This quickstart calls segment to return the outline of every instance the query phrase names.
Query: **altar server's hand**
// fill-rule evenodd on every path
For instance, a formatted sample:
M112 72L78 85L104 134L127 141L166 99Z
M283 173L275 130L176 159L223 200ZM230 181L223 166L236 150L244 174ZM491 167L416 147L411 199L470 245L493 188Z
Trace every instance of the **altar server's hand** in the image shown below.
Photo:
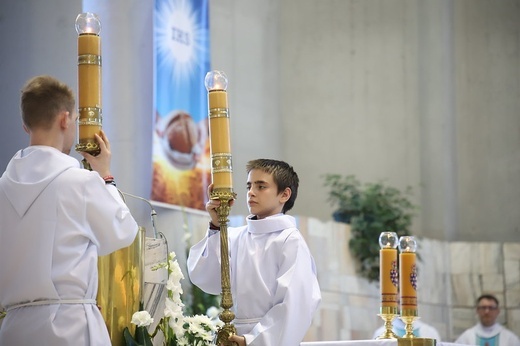
M246 340L244 336L235 335L231 335L228 340L231 341L235 342L238 346L247 346L246 344Z
M97 171L102 178L106 177L111 175L110 170L111 154L110 147L110 143L105 133L101 130L99 135L95 134L96 139L100 148L100 152L98 155L94 156L86 152L79 152L87 161L90 165L93 171Z
M206 209L208 212L211 219L211 223L219 228L220 224L218 220L218 215L216 210L220 205L220 200L216 199L211 199L211 193L213 190L213 184L209 184L207 191L208 195L208 201L206 204ZM230 200L229 203L230 208L233 204L235 200Z

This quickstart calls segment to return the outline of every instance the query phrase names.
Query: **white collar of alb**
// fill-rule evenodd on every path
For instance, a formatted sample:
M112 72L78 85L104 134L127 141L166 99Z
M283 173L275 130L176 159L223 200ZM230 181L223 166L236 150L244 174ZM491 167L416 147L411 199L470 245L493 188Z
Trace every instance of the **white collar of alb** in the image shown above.
M495 336L500 333L500 331L504 328L499 323L495 323L495 324L489 327L485 327L480 323L478 323L476 327L476 332L478 336L485 338L490 338Z

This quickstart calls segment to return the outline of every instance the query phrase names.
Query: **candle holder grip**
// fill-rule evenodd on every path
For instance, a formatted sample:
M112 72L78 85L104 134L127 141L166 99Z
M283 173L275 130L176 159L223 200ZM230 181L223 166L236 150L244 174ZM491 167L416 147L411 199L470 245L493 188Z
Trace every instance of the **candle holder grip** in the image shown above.
M236 198L236 194L230 189L217 189L212 190L210 197L212 199L216 199L220 201L220 205L216 209L220 226L221 258L221 285L222 289L221 298L221 306L223 310L218 317L225 324L218 329L216 344L224 346L237 346L237 342L229 341L229 337L236 334L236 328L231 322L236 316L230 309L233 305L230 281L229 254L227 226L230 209L230 201Z

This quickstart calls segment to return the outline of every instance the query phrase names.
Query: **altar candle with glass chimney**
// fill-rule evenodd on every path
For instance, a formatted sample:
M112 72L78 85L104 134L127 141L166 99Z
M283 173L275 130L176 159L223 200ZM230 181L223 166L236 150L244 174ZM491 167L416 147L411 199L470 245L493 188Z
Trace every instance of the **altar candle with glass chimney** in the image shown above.
M215 71L207 72L205 79L205 85L208 91L209 124L210 134L210 145L212 169L212 181L214 190L225 189L232 190L232 162L229 123L229 113L227 95L227 91L228 81L226 75L221 71Z
M398 238L396 232L382 232L379 238L380 252L380 283L381 305L381 310L390 309L396 314L398 306L398 280L397 255L397 244Z
M403 316L417 316L417 277L416 254L416 242L413 236L404 236L399 239L399 248L400 252L399 259L399 271L401 314Z
M100 133L102 125L101 81L101 40L99 35L101 28L100 22L96 14L87 12L82 13L77 16L75 25L78 36L78 111L79 115L78 124L78 144L75 150L97 154L99 151L99 146L95 139L95 135Z

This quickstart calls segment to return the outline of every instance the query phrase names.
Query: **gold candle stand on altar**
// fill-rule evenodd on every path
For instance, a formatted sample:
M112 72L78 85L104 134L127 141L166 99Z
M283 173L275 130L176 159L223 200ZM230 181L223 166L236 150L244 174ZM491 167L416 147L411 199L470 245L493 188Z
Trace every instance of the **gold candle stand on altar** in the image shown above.
M413 321L419 319L417 305L417 276L416 255L417 243L414 237L410 236L403 236L399 238L399 248L400 252L399 259L399 286L401 310L400 319L405 323L405 334L402 338L398 338L398 346L436 346L436 339L417 337L413 334Z
M101 80L101 40L99 35L101 28L100 22L96 14L87 12L82 13L77 16L75 25L78 36L78 111L79 115L78 122L78 143L74 149L79 152L87 152L93 155L97 155L100 149L98 143L95 139L95 135L100 133L102 126ZM90 169L90 165L83 159L84 168Z
M231 335L236 334L236 327L230 322L236 317L230 309L233 305L230 283L229 255L227 225L230 208L230 202L235 199L236 195L233 191L232 184L232 161L229 128L229 113L227 97L227 89L228 81L226 75L220 71L210 71L205 78L205 85L208 92L209 125L210 133L211 168L213 189L209 198L220 200L220 206L216 209L220 227L221 271L221 306L223 310L219 317L224 324L218 331L216 345L229 346L237 344L228 340Z
M398 346L436 346L436 339L417 337L413 334L413 322L418 319L417 298L417 278L416 255L417 244L414 237L406 236L398 238L396 232L382 232L379 237L380 253L380 285L381 301L380 314L377 314L384 320L384 332L376 338L379 339L397 339ZM393 322L396 317L401 319L405 325L405 335L399 338L393 331ZM399 255L399 264L397 267L397 245L401 253ZM399 302L401 306L401 313L399 316Z
M397 265L397 249L398 235L394 232L382 232L379 237L380 253L380 291L381 299L380 312L379 316L384 320L384 332L376 339L397 339L397 335L392 330L392 322L398 315L398 283L399 277Z

